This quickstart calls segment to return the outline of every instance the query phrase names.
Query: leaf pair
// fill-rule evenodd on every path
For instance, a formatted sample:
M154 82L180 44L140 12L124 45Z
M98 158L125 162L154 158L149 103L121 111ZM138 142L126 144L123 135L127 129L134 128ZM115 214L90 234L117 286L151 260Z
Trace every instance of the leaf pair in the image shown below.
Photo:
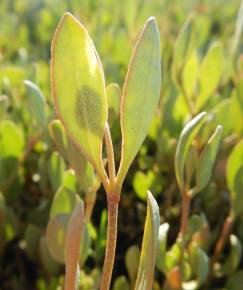
M108 108L103 68L93 43L85 27L80 23L69 13L65 13L56 31L52 44L52 57L51 64L52 86L56 109L58 115L73 142L78 146L84 156L94 167L103 182L107 178L102 159L102 146L105 127L108 120ZM160 58L160 43L159 34L156 22L154 18L150 18L145 25L136 44L132 57L123 90L120 112L121 119L120 120L122 132L122 156L118 175L118 179L121 185L130 166L147 134L160 94L161 71Z

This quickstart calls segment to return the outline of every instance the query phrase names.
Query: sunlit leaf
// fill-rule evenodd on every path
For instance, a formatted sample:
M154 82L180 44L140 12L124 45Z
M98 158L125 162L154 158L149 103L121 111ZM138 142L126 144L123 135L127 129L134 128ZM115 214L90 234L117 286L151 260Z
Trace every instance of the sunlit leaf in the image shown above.
M57 152L53 152L50 158L49 163L48 172L50 180L51 185L54 192L62 185L63 178L65 166L64 160L62 158Z
M134 290L151 290L153 285L154 277L154 270L156 258L159 232L160 220L159 209L157 204L155 200L150 192L148 192L148 198L147 200L148 204L146 220L145 224L143 241L139 265L138 273Z
M218 85L223 71L225 58L224 55L224 51L221 43L219 42L214 42L209 48L202 62L200 69L199 76L199 80L200 92L197 101L197 107L200 108L206 103L209 97L213 94L216 89Z
M79 147L85 156L95 167L101 177L105 179L105 173L102 158L102 147L105 124L106 124L108 111L103 70L94 45L87 31L82 24L77 21L71 14L65 13L59 24L52 43L52 58L51 62L52 88L57 114L74 143Z
M114 83L110 83L112 84L107 85L106 90L108 105L108 122L110 126L112 126L115 120L118 118L120 109L121 97L121 90L118 84Z
M160 61L161 55L159 31L156 22L154 18L149 18L144 27L135 46L123 89L123 94L121 108L122 149L122 154L118 177L121 184L131 164L142 144L148 132L149 127L153 118L160 94L161 72L161 66Z

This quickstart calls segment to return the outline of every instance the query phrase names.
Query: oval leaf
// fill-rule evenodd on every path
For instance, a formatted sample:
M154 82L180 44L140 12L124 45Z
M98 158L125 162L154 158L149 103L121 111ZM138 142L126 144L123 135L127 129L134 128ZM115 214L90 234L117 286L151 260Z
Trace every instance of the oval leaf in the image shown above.
M133 52L123 90L123 94L121 106L121 118L122 142L122 154L118 177L121 183L122 183L128 169L139 150L147 134L160 96L161 70L160 58L161 60L160 38L156 20L153 18L149 18L144 27L140 35Z
M148 190L148 196L147 201L148 205L144 233L142 245L142 249L140 259L138 273L135 286L135 290L151 290L154 280L154 270L156 258L159 232L160 222L160 218L159 209L157 204L151 193Z
M102 156L102 147L105 124L106 124L108 111L107 106L107 101L105 89L105 83L103 70L94 45L87 31L82 24L77 21L71 14L65 13L58 26L52 43L51 58L51 67L52 89L57 113L69 135L85 156L92 164L103 179L106 176L103 165Z

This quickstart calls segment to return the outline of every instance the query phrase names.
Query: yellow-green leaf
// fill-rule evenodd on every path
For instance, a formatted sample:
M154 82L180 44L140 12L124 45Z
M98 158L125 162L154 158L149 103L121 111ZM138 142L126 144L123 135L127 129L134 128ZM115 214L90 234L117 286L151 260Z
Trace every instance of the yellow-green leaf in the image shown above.
M148 132L160 95L161 71L161 66L160 61L161 57L160 38L156 20L153 18L149 18L144 27L135 46L123 89L121 109L122 150L122 156L118 175L118 179L122 182L130 166L141 146Z
M121 97L121 90L118 84L114 83L110 83L106 88L107 97L108 103L108 122L110 126L112 126L115 120L118 118L120 109Z
M103 179L105 176L102 158L102 147L104 130L108 114L104 75L102 67L97 53L93 43L87 31L82 24L77 21L70 13L65 13L60 22L57 29L52 42L51 59L52 92L54 97L57 114L71 138L80 149L85 156L92 164Z
M148 197L147 202L148 204L146 220L145 224L144 235L142 244L142 248L139 265L138 273L134 290L151 290L154 280L154 270L156 258L159 232L160 222L160 217L158 205L150 192L148 192Z
M209 97L213 94L216 89L218 85L223 71L224 65L224 51L221 43L219 42L214 42L209 48L202 62L200 69L199 76L199 80L200 92L197 101L197 108L201 108L207 102Z

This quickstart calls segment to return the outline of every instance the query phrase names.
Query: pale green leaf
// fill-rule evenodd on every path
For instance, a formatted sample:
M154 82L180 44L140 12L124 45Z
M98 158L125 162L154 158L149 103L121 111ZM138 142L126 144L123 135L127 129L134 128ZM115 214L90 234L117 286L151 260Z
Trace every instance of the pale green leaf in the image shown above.
M197 101L197 108L199 109L203 107L208 100L209 98L214 92L218 86L221 77L223 72L224 66L224 62L225 58L224 54L224 50L221 43L219 42L214 42L209 48L202 62L200 69L199 76L199 80L200 92Z
M32 82L28 80L25 80L24 83L27 89L27 96L28 106L33 118L38 126L42 127L45 125L46 119L46 114L45 109L46 103L45 98L41 91L39 87Z
M79 147L86 158L90 161L97 171L101 178L105 178L106 175L104 170L102 158L102 147L104 131L108 113L107 102L105 87L104 73L97 53L93 43L87 31L82 24L77 21L70 13L65 13L58 26L52 43L51 64L52 88L57 114L74 143Z
M129 277L132 284L132 289L136 280L137 273L139 265L140 250L139 249L137 245L131 245L126 252L125 257L125 262L126 268L128 272Z
M123 94L121 108L121 119L122 141L122 154L118 177L120 183L122 183L127 172L131 164L139 150L148 132L160 95L161 71L161 66L160 61L161 57L160 38L157 24L154 18L149 18L144 27L135 46L123 89Z
M184 174L186 160L187 160L189 149L191 145L192 141L204 123L205 123L207 114L204 112L202 112L187 123L182 132L180 136L176 151L175 158L175 170L177 181L179 185L181 190L182 190L184 186L184 182L185 172Z
M200 156L198 161L198 165L196 169L196 190L197 192L202 190L207 185L210 180L212 174L212 170L215 163L220 143L222 136L223 128L222 126L218 126L213 134L207 143Z
M53 152L49 160L48 173L51 185L54 192L62 185L64 172L65 168L65 164L63 159L62 158L58 153L59 152Z
M154 270L156 258L159 232L160 222L160 217L158 205L150 192L148 192L148 197L147 202L148 204L146 220L145 224L143 240L141 253L138 272L135 286L134 290L151 290L154 280Z

